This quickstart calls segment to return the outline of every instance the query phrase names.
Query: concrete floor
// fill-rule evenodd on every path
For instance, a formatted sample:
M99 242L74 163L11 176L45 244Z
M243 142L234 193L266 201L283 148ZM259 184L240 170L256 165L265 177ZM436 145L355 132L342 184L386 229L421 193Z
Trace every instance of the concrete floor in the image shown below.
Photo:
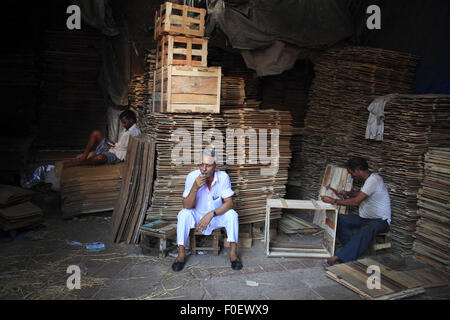
M41 194L39 204L45 211L45 226L38 229L22 233L20 237L12 241L0 243L0 254L2 262L0 268L0 299L149 299L182 300L326 300L344 299L363 300L360 296L334 281L326 277L322 259L288 258L266 258L262 240L255 240L251 249L240 249L240 256L245 268L239 271L231 270L228 256L229 249L223 249L219 255L191 255L182 271L176 274L170 269L174 258L169 256L164 258L142 254L139 246L113 242L110 230L110 219L112 212L84 216L70 220L62 220L58 213L58 199L56 193ZM79 266L81 270L81 289L69 290L66 285L68 277L67 268L71 265ZM450 295L449 287L430 289L410 299L448 299ZM85 245L94 242L104 242L106 250L93 253L86 252ZM75 240L83 245L71 244Z

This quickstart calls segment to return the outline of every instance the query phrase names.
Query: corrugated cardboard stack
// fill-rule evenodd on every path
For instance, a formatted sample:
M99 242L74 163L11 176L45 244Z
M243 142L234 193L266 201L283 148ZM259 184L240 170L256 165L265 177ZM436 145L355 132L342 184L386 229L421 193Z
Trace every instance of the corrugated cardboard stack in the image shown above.
M10 185L0 185L0 230L9 231L17 229L36 225L43 221L43 213L41 209L30 201L34 193L35 192Z

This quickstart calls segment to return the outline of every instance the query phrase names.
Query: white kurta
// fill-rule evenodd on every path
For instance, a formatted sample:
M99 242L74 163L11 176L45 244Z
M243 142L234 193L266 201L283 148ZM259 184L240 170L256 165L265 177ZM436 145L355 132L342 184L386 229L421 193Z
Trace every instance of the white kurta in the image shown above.
M206 184L198 190L196 196L195 207L191 209L183 209L178 213L177 230L177 241L178 245L186 246L188 242L189 233L191 229L196 227L198 223L204 215L220 207L223 203L223 199L230 197L234 194L231 188L229 176L223 171L215 171L214 178L210 190ZM226 227L228 242L238 242L238 215L235 210L231 209L223 214L215 217L211 220L210 225L202 233L209 236L214 229ZM193 185L196 179L200 174L200 170L194 170L188 174L185 184L185 189L183 195L184 199L188 196Z

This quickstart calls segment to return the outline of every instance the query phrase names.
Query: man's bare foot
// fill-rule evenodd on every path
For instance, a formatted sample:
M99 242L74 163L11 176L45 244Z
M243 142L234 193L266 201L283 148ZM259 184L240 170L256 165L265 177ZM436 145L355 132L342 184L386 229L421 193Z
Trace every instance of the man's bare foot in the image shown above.
M328 259L327 258L326 265L328 266L332 266L337 263L338 263L339 259L337 256L334 256L332 257Z

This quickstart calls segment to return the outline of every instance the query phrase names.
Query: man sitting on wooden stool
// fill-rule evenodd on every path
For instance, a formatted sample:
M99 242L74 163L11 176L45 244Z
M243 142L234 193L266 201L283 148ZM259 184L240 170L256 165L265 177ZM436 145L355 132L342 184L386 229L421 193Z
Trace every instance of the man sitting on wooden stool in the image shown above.
M202 154L199 169L192 171L187 175L183 197L183 209L178 213L177 230L178 255L172 266L173 271L179 271L183 269L185 262L185 249L191 228L196 228L204 233L204 235L210 235L214 229L225 227L230 245L230 260L232 269L239 270L243 267L237 253L238 231L239 227L238 220L238 214L232 209L233 205L232 197L234 193L231 188L229 176L223 171L218 171L215 154L215 150L205 150Z
M101 132L97 130L93 131L91 134L86 147L84 153L72 160L70 160L57 164L65 168L76 166L87 165L112 164L121 162L125 160L130 135L133 136L138 136L141 132L136 123L136 116L134 112L130 110L124 110L119 116L122 125L125 130L121 134L117 143L114 143L105 138ZM92 154L91 150L96 147L95 152Z
M337 235L343 246L336 256L331 257L326 263L331 266L339 261L346 262L355 260L362 255L377 234L387 232L389 229L391 218L391 211L389 194L381 176L375 173L369 171L367 161L359 157L353 157L347 163L347 170L351 175L353 179L359 180L364 182L361 191L336 191L338 197L344 198L343 200L335 199L325 196L321 197L323 201L331 204L349 206L359 206L359 215L349 214L338 214ZM360 228L357 232L353 234L353 228Z

